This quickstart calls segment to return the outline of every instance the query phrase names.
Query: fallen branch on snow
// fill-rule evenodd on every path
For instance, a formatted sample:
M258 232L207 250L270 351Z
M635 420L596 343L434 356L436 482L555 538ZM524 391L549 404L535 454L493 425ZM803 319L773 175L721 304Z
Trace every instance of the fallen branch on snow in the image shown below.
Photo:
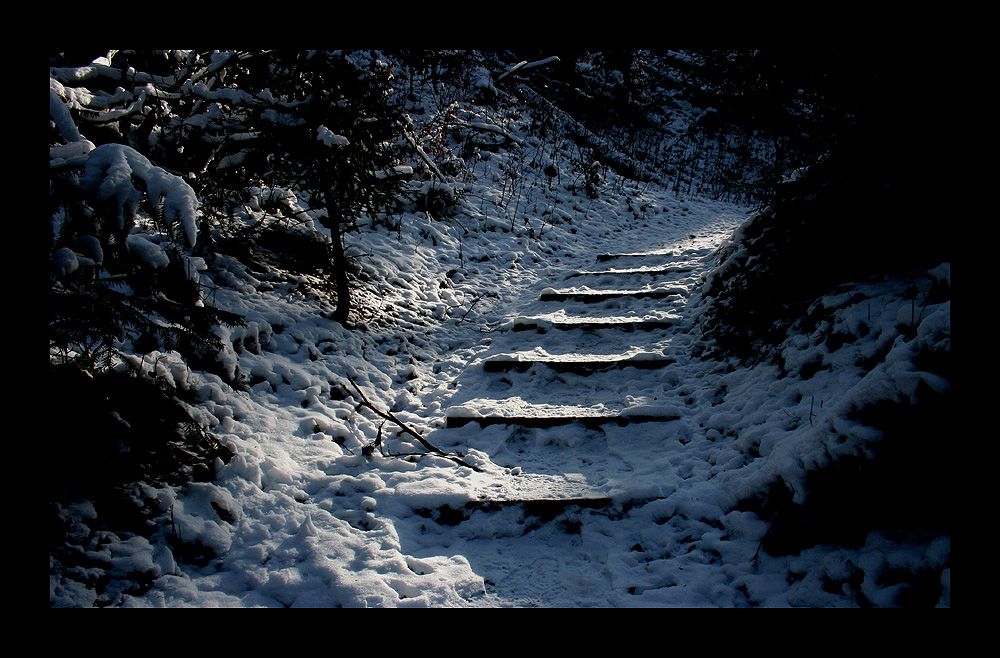
M377 415L386 420L393 422L405 432L417 439L428 451L448 459L473 470L479 472L481 469L464 461L460 457L447 453L433 445L415 430L399 419L395 415L388 411L383 411L379 409L371 402L352 378L347 376L348 380L360 397L362 405L370 409ZM381 438L381 427L380 425L379 439ZM377 443L381 443L380 439Z
M523 145L524 141L499 126L482 122L458 122L457 126L476 130L482 132L486 132L498 135L510 141L519 145Z
M448 182L448 180L440 171L437 166L427 153L423 150L417 142L414 136L407 132L404 132L404 136L428 167L437 177L440 182Z
M546 65L550 63L560 61L558 56L551 56L547 58L530 63L526 61L522 61L509 67L506 71L497 78L496 82L500 81L512 74L519 71L523 71L540 66Z

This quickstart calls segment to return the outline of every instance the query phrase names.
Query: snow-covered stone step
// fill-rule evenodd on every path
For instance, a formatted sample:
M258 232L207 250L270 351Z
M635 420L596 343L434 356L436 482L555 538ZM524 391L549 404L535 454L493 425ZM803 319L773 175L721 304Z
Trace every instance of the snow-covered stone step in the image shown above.
M480 486L475 492L476 499L460 504L452 502L435 508L417 508L416 512L443 525L458 525L472 518L475 514L492 513L508 509L520 509L526 522L533 518L543 521L552 520L565 513L581 509L619 513L663 497L659 495L650 496L647 491L639 495L625 491L611 491L606 487L595 486L588 483L584 475L571 473L557 474L524 473L518 468L509 470L505 477L485 486ZM481 531L491 533L483 538L492 537L493 526L488 524L478 528L469 528L463 536Z
M674 274L688 273L693 271L694 267L684 266L664 266L660 267L645 267L603 270L589 271L572 271L566 274L567 279L586 276L619 276L642 275L660 276Z
M490 407L490 401L483 400L482 407L477 407L475 402L450 409L446 412L446 427L459 428L474 422L483 427L494 425L513 425L525 427L544 428L570 424L577 424L592 428L608 424L624 426L634 423L669 422L682 417L675 406L660 406L640 405L623 409L562 405L503 404Z
M675 255L672 251L665 250L661 251L641 252L619 253L612 253L600 254L596 257L597 262L606 262L617 259L636 258L644 258L671 257Z
M664 299L681 297L688 294L687 290L681 288L624 290L556 290L548 287L540 295L539 300L544 302L553 301L580 301L590 303L622 298L645 299Z
M513 331L535 330L543 333L551 329L564 330L591 330L608 328L629 331L644 331L669 328L681 321L681 316L673 314L667 314L662 316L650 317L619 316L615 317L555 317L549 316L525 317L517 319L513 324Z
M609 496L591 495L584 494L573 496L551 496L545 489L530 493L497 492L492 497L484 493L482 499L468 502L461 506L444 505L436 509L417 510L418 514L434 520L443 525L455 526L470 519L476 513L491 513L512 508L521 508L525 520L536 518L540 521L548 521L575 509L585 509L600 510L622 505ZM490 525L485 529L492 533Z
M643 353L615 355L584 354L555 356L526 352L492 357L482 363L486 372L525 371L537 364L542 364L558 372L570 372L583 373L593 371L631 367L642 369L652 369L665 367L676 362L675 360L660 353Z
M417 510L417 513L434 520L443 525L455 526L470 519L475 512L489 513L512 507L519 507L523 509L523 514L526 519L534 517L542 521L548 521L575 508L586 509L600 509L612 507L615 501L610 497L597 497L580 496L563 498L508 498L486 499L467 503L457 509L447 505L434 510Z
M563 416L544 416L540 415L510 416L448 416L447 421L447 428L460 428L472 423L476 423L483 427L494 425L508 425L536 428L546 428L571 424L577 424L590 428L594 428L609 424L616 424L620 426L626 426L633 423L666 422L677 420L680 416L638 415L625 416L620 414L578 415L571 414Z
M525 519L532 517L548 520L574 508L599 510L612 507L623 508L630 505L630 499L612 485L591 483L585 474L576 472L533 472L528 467L510 467L492 468L469 475L467 480L460 484L451 479L436 483L423 478L412 486L404 485L398 489L403 492L401 498L421 516L432 519L443 525L457 525L479 514L487 514L513 508L520 508ZM486 525L481 530L492 533L493 525ZM478 528L470 528L467 532L476 533Z

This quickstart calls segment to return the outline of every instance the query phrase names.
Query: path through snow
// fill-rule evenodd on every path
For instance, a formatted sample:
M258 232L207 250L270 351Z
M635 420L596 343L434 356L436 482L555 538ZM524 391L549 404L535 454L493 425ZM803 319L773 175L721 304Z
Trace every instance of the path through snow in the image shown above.
M734 511L737 502L758 493L777 473L794 475L802 459L828 453L826 426L865 441L865 427L844 426L834 401L881 390L883 371L861 372L844 365L809 378L785 377L768 365L745 370L690 356L701 306L696 291L714 250L746 218L742 208L650 194L643 206L659 208L641 220L610 203L567 222L543 226L551 238L531 240L506 231L486 231L461 241L450 224L407 220L398 237L376 229L365 235L366 261L386 284L360 301L372 309L365 327L351 331L329 320L330 307L305 278L208 266L206 274L225 279L217 294L220 307L246 315L247 326L227 333L227 364L248 378L249 392L234 391L212 374L188 371L167 353L155 359L157 372L185 389L194 414L236 453L214 482L149 492L170 515L150 537L92 537L87 556L112 565L106 601L131 606L409 607L855 605L859 586L873 605L893 605L900 585L882 583L879 574L928 564L943 585L942 602L950 602L950 537L908 538L874 533L859 547L817 546L787 557L757 552L769 524L750 511ZM447 423L471 412L536 413L541 405L583 407L591 414L661 417L657 423L574 423L543 427ZM843 347L881 355L908 303L888 284L866 290L872 329L869 341ZM459 454L478 471L427 453L417 442L359 406L346 385L346 376L437 447ZM539 363L516 369L509 361L625 359L639 354L664 362L587 374ZM627 288L667 290L665 297L541 301L543 293ZM95 595L69 577L49 582L55 605L92 605ZM562 320L653 319L657 326L638 329L555 327ZM929 308L920 330L934 337L951 325L948 306ZM818 359L819 343L805 336L792 360ZM176 539L203 549L204 560L180 559ZM130 589L134 573L147 574L152 586L143 593ZM94 511L84 505L64 511L70 519L89 519ZM838 298L839 310L852 323L861 312ZM362 451L379 435L384 450ZM645 255L600 260L610 252ZM909 345L896 341L902 365ZM913 374L897 368L900 383Z
M429 438L446 449L473 450L489 456L489 472L470 478L477 499L494 503L470 505L458 515L438 510L431 514L446 531L423 519L400 538L412 537L417 546L433 536L428 554L439 552L442 545L467 558L475 572L484 575L490 594L506 604L587 606L634 605L657 601L640 597L644 591L684 583L685 558L675 559L669 569L678 573L652 588L646 578L627 575L647 557L646 545L704 556L706 535L718 541L723 532L707 527L699 508L709 508L714 519L724 516L716 497L703 495L711 469L730 448L717 446L699 427L699 417L710 404L721 366L690 358L697 311L690 303L704 274L712 265L711 253L733 231L743 215L721 213L711 217L696 235L662 224L660 236L643 231L641 242L609 240L602 250L589 254L587 269L567 269L560 280L538 280L511 325L531 325L527 330L506 332L482 342L482 350L471 359L447 411L448 419L473 422L435 431ZM638 356L662 360L662 368L602 368L592 374L536 363L527 368L488 373L484 367L502 358L509 361L629 359ZM721 570L716 584L696 582L703 591L672 600L677 604L733 604L733 599L713 597L711 589L729 579ZM609 291L668 292L664 298L648 294L579 302L554 293ZM609 326L554 328L553 323L585 320ZM632 329L630 321L663 321L653 328ZM526 419L570 420L580 416L584 422L532 423ZM621 420L597 424L586 421L606 414ZM480 427L481 416L498 422ZM504 501L536 501L528 504L496 504ZM698 572L699 560L686 567ZM504 424L502 417L520 418Z

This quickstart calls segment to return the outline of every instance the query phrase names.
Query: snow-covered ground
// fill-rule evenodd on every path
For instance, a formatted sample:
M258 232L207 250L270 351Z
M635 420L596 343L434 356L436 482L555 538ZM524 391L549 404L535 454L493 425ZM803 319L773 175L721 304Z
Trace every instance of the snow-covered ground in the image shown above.
M884 576L898 572L928 572L943 585L939 604L950 605L950 537L873 532L858 546L817 545L786 557L759 550L770 521L737 504L764 493L779 475L800 501L808 470L838 455L863 453L879 434L851 418L850 410L873 401L914 397L922 386L943 393L949 382L914 367L916 348L950 342L950 302L915 307L905 285L924 291L951 278L947 263L918 281L865 283L863 299L838 290L823 299L830 323L783 344L786 371L766 364L751 368L691 356L704 300L699 286L716 264L715 251L747 219L747 209L729 203L677 198L669 192L608 177L598 199L543 178L521 191L517 211L498 199L504 152L472 169L459 209L450 219L407 211L398 231L366 226L346 239L371 279L358 293L363 325L349 330L329 319L332 307L311 277L253 271L230 261L201 263L201 277L218 286L215 304L246 316L247 328L225 329L227 367L246 376L249 391L236 391L214 375L190 370L173 354L158 354L156 371L189 393L192 414L236 453L211 482L149 491L169 513L150 537L101 533L86 538L85 552L111 576L102 602L130 606L452 607L817 606L894 605L907 584ZM542 406L635 416L660 415L662 422L530 428L472 423L449 429L447 418L492 411L532 415ZM482 365L490 358L630 356L647 353L668 361L661 369L622 368L586 375L535 365L522 372L487 372ZM669 288L671 297L599 301L538 301L544 291ZM620 317L670 320L667 326L642 331L554 329L553 320ZM76 573L49 574L53 605L92 605L97 596ZM390 412L437 447L476 469L429 452L415 439L360 404L350 379L377 408ZM569 496L598 501L562 509L484 502ZM174 554L171 537L209 549L209 559L194 563ZM833 328L860 337L833 349L824 341ZM94 510L84 503L62 511L83 524ZM131 587L137 573L152 583L146 592ZM528 318L541 328L514 332L514 325ZM636 255L600 262L597 256L611 252ZM806 375L796 366L821 364Z

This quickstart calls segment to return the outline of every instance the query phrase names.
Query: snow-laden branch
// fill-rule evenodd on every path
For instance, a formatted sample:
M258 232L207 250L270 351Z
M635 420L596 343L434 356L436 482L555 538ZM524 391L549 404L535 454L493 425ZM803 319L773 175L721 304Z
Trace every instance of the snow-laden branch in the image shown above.
M119 87L112 93L102 92L95 93L84 87L66 86L54 78L50 77L50 90L56 93L67 101L69 108L97 110L104 110L116 105L131 102L136 98L134 94Z
M123 117L144 112L147 96L167 99L171 96L164 93L155 92L155 86L148 84L136 88L132 93L120 87L113 93L100 92L94 93L84 87L67 86L50 76L50 105L57 99L68 109L74 109L82 112L81 117L92 123L108 123L119 120ZM70 142L75 140L63 133Z
M50 117L61 135L68 143L50 147L50 169L65 166L80 165L84 163L88 154L94 147L93 143L83 137L79 131L70 113L69 108L57 91L50 86Z
M98 57L89 65L78 67L50 67L50 77L64 83L78 83L99 78L106 78L117 81L123 79L144 84L149 83L162 87L170 87L177 83L172 76L166 77L140 72L129 66L124 71L120 68L111 65L111 60L107 57Z
M68 166L81 165L86 162L87 155L94 147L93 143L84 139L64 144L50 147L50 169Z
M515 136L508 131L496 125L482 122L466 122L456 124L459 126L465 127L483 132L490 132L501 136L510 141L522 146L524 141Z
M243 103L251 104L255 104L260 101L253 96L241 90L225 87L218 89L212 89L208 84L200 82L193 82L188 81L181 88L181 93L187 93L205 100L224 102L236 105Z
M497 82L518 71L525 71L529 69L559 61L558 56L553 56L533 62L522 61L510 67L501 75L497 78Z
M70 113L69 108L57 91L50 86L50 118L55 124L63 138L70 142L75 142L82 141L83 139Z
M188 247L192 247L196 244L197 228L196 214L198 202L193 188L181 178L153 165L147 158L130 147L118 144L105 144L90 151L86 162L82 184L84 190L97 192L102 201L115 203L118 210L119 231L123 229L125 218L135 215L142 193L133 185L133 177L144 181L150 203L157 205L162 201L162 213L169 226L176 223L182 227Z
M405 131L404 136L431 171L437 176L440 181L445 182L449 180L443 175L430 157L420 146L413 135Z

